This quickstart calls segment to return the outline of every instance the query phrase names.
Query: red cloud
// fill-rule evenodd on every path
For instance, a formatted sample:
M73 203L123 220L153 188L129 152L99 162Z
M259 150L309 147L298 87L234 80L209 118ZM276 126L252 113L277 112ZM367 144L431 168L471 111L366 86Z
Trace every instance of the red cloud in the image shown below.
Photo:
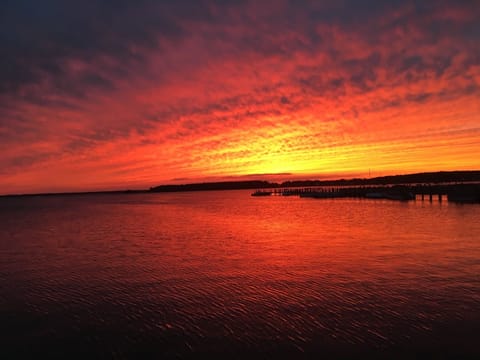
M176 25L181 31L169 37L154 27L149 37L155 44L130 42L119 50L90 49L88 58L81 49L50 58L55 67L32 65L31 80L21 82L0 95L0 148L2 152L0 188L2 193L81 190L151 186L177 178L224 177L256 173L335 174L365 175L366 168L376 169L378 174L430 170L472 169L478 167L477 155L480 138L478 94L480 77L479 51L468 32L474 25L473 11L464 6L439 7L425 13L408 6L380 9L363 23L336 17L338 9L306 9L284 5L273 10L254 8L209 9L215 21L202 18L178 18Z

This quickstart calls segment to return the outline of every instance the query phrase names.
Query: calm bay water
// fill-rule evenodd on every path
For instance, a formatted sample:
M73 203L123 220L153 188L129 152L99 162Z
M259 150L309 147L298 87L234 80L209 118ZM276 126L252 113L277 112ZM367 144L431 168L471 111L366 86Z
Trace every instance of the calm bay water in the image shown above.
M251 198L250 191L0 198L0 327L3 345L0 352L13 356L87 356L115 358L144 356L194 358L202 354L222 356L299 357L317 354L341 356L363 355L404 356L434 354L440 357L479 356L478 335L480 331L480 206L421 201L407 203L383 200L337 199L312 199L292 197Z

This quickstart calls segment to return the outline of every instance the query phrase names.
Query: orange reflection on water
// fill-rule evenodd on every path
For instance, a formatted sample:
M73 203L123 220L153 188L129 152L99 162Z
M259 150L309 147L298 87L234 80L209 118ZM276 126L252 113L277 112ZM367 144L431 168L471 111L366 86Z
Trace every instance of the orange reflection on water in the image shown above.
M480 230L480 207L453 205L447 202L411 201L407 203L383 200L351 199L312 199L293 197L252 198L249 191L189 192L188 193L6 198L0 205L5 224L0 228L1 248L10 255L2 265L0 283L13 282L15 287L6 287L5 299L18 299L6 303L5 311L14 312L25 306L33 314L41 314L55 307L57 316L37 324L46 335L65 318L73 317L78 328L95 327L100 344L107 343L112 332L122 339L119 346L134 346L131 335L155 340L155 344L206 351L208 346L226 350L232 346L264 348L273 341L281 348L293 346L297 351L316 352L332 347L332 351L406 347L416 352L420 347L434 353L460 342L462 353L471 354L476 348L475 334L476 314L480 291L478 281L480 249L476 235ZM31 336L29 330L22 329L21 339Z

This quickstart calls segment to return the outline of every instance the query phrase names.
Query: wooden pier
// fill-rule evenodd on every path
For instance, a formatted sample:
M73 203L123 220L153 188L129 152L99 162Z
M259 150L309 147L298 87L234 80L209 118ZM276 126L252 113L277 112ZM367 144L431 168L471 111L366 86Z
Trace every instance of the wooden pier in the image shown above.
M371 186L331 187L280 188L256 190L251 196L295 196L313 198L357 198L398 200L403 201L417 200L433 202L435 200L442 202L445 198L452 202L467 203L480 203L480 184L448 184L444 185L432 184L418 184L414 185Z

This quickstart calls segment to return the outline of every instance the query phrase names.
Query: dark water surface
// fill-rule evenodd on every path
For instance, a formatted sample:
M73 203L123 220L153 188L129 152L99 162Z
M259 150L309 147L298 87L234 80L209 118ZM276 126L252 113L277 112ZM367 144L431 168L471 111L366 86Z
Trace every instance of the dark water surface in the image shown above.
M480 206L421 201L404 203L384 200L334 199L314 199L291 197L251 198L248 191L215 192L0 198L0 327L2 343L0 353L13 357L49 355L55 357L126 358L136 357L185 358L206 355L220 357L282 357L339 356L422 357L433 354L437 357L480 357Z

